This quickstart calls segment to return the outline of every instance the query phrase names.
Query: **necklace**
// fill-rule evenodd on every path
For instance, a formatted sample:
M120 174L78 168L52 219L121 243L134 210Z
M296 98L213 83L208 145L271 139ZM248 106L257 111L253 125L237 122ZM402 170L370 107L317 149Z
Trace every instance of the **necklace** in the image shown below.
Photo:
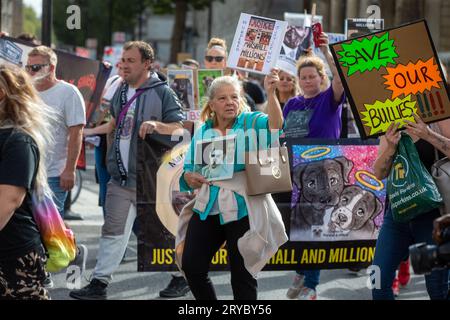
M303 104L305 107L304 111L305 110L309 110L312 108L310 108L313 104L314 101L312 100L315 98L307 98L303 97L304 99ZM308 104L307 101L307 100L310 100Z

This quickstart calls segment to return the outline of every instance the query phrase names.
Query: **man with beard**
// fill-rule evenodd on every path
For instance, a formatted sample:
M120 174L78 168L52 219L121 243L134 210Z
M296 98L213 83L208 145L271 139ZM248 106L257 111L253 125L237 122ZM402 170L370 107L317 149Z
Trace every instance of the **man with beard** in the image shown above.
M51 127L53 140L52 149L48 148L49 154L47 168L48 183L53 193L53 199L62 218L64 218L64 203L70 190L74 187L76 166L81 149L83 136L82 132L86 121L84 101L80 92L75 86L64 81L56 78L57 56L51 48L44 46L39 46L34 48L29 52L27 64L24 68L32 78L34 86L42 99L55 113L51 116L55 120ZM87 254L87 248L83 245L78 245L77 256L73 263L79 265L81 273L84 271ZM53 283L49 273L45 283L46 287L52 287Z
M124 44L121 63L123 74L123 81L112 98L110 110L112 117L108 124L91 129L86 133L93 134L108 134L114 132L114 140L107 157L107 168L111 176L105 202L105 220L102 230L96 264L89 284L82 289L70 291L70 296L75 299L86 300L107 299L107 287L112 280L112 276L119 266L127 246L136 216L137 158L137 151L138 137L145 139L146 135L154 133L170 135L177 130L182 129L182 121L183 117L180 102L173 91L151 68L154 61L154 51L150 45L141 41L134 41Z
M44 46L39 46L29 51L27 64L25 67L27 72L31 75L34 85L43 101L54 110L56 119L52 134L54 142L48 166L48 182L54 194L54 200L60 214L64 219L64 203L66 199L68 191L72 189L75 183L75 174L77 161L81 150L83 136L82 135L83 128L86 123L85 108L84 101L80 92L75 86L64 81L56 79L56 73L57 57L52 49Z

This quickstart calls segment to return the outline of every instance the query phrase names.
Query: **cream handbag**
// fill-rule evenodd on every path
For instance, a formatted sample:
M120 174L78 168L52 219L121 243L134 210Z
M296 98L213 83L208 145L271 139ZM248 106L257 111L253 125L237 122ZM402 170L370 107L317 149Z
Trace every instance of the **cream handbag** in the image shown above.
M255 124L259 116L258 116L253 120L251 133L253 136L254 146L253 151L249 151L245 153L245 171L247 183L247 195L252 196L275 193L292 192L292 184L290 172L289 157L287 147L285 146L272 147L267 149L261 150L258 149L257 137L255 135ZM244 121L244 130L245 130L247 117ZM253 139L248 138L249 141Z

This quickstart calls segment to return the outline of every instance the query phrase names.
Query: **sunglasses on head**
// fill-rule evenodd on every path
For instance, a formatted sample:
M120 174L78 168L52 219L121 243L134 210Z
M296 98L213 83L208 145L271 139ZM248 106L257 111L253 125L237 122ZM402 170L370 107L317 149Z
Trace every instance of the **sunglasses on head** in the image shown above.
M224 59L224 57L222 56L205 56L205 60L209 62L212 62L214 60L219 63L223 61Z
M49 65L49 63L45 64L40 64L26 65L25 68L26 71L30 72L30 71L34 72L38 72L39 71L44 67Z

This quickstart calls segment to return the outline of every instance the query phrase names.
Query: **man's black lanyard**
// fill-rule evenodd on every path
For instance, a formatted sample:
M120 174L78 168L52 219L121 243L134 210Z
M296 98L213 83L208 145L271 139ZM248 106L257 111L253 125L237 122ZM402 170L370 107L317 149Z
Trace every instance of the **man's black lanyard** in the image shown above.
M126 116L127 113L132 104L146 89L137 89L135 94L131 98L127 103L127 93L129 88L129 84L125 84L122 88L120 93L121 107L121 111L118 118L116 134L115 135L114 146L117 160L117 164L121 178L120 185L125 187L128 175L121 157L120 148L120 138Z

